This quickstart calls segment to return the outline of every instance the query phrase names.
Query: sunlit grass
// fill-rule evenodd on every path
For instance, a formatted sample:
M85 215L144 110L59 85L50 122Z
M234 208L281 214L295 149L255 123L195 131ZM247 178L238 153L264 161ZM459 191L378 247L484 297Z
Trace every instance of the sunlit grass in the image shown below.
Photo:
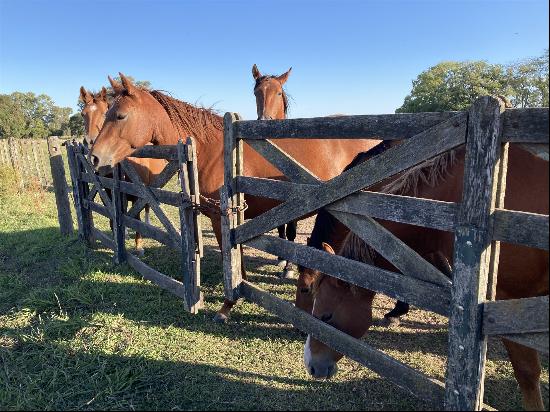
M59 234L53 193L35 192L0 197L0 408L12 410L47 409L133 409L240 410L337 409L342 410L425 409L429 406L351 361L343 359L338 375L332 381L313 381L302 366L304 335L252 303L242 302L236 306L227 325L214 324L211 319L223 301L220 256L208 222L204 219L205 239L205 256L202 263L202 287L205 298L205 309L195 316L184 312L181 300L143 279L126 265L116 266L112 263L112 254L98 245L89 250L76 236L63 237ZM373 328L364 340L432 376L443 380L446 360L446 320L440 316L413 309L401 326L388 329ZM520 409L522 402L501 342L491 341L487 372L486 401L499 409ZM276 267L270 256L247 249L250 279L280 297L292 300L294 293L293 281L275 278ZM177 252L146 239L145 261L164 273L179 277L179 264ZM393 305L390 299L376 298L375 316L380 316ZM548 400L548 363L544 360L543 396ZM108 234L110 228L106 219L95 217L95 224ZM304 242L305 224L299 223L300 241ZM167 213L177 225L176 211L167 208ZM127 242L128 250L134 249L130 235Z

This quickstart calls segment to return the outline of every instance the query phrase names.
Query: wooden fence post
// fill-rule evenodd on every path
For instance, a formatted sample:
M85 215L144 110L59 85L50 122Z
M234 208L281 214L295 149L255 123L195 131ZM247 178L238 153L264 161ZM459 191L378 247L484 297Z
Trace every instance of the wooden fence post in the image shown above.
M78 157L81 152L79 145L74 141L70 143L68 141L66 145L68 156L68 160L69 166L73 189L73 195L75 210L77 217L79 237L87 242L91 242L92 227L93 223L92 222L91 210L85 206L85 202L87 199L87 194L89 191L88 184L82 180L82 175L83 169L80 164Z
M196 242L196 225L194 213L192 205L192 189L191 184L193 171L191 162L195 160L193 157L194 153L191 138L185 146L180 138L177 145L178 155L178 161L182 202L179 207L181 242L181 260L183 275L183 282L185 289L185 293L186 309L193 313L197 313L199 309L203 306L202 296L199 287L200 282L199 271L200 254Z
M57 209L60 230L63 235L69 235L73 233L73 223L72 219L66 178L61 149L61 143L58 138L52 136L47 139L50 164Z
M496 196L494 181L496 176L502 128L500 115L504 110L504 105L497 99L488 96L477 99L469 111L466 146L463 196L457 219L455 239L452 297L449 322L449 350L446 381L445 410L479 410L483 400L483 372L485 363L486 339L481 330L483 316L482 305L486 298L491 262L492 220L490 216L495 206Z
M114 180L112 194L112 209L113 219L112 223L113 235L115 247L114 252L114 259L116 264L121 264L127 260L126 253L124 220L123 216L126 211L126 195L120 191L120 182L123 178L121 166L120 163L113 168L113 178Z
M234 123L241 118L235 113L226 113L224 117L224 185L220 191L221 209L222 249L222 257L224 272L224 285L225 295L228 300L235 301L239 298L240 294L239 288L242 281L241 270L241 264L242 248L240 244L234 244L233 232L236 227L244 222L244 212L241 211L236 213L232 212L241 209L244 204L244 195L236 193L235 179L237 175L243 175L243 143L241 139L237 140L234 128Z

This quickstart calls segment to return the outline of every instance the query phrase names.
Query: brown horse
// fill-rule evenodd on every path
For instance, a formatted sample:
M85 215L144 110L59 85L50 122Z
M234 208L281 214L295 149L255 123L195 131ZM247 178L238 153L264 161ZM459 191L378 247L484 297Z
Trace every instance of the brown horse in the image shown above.
M372 302L375 292L350 285L338 279L315 272L309 272L309 287L313 280L314 300L312 315L357 338L362 337L372 323ZM423 198L455 202L460 202L463 184L464 147L429 162L429 167L417 167L381 184L390 192ZM549 291L548 251L503 243L501 246L496 298L500 300L547 295ZM505 205L506 209L548 214L549 206L548 194L549 176L548 163L519 147L512 144L510 148ZM382 225L421 255L435 254L443 266L451 266L454 240L452 233L383 221ZM523 395L525 409L544 409L540 390L540 364L537 351L507 340L503 340L514 369L515 375ZM336 372L336 362L343 356L309 336L304 351L304 359L307 370L315 377L329 377ZM340 252L343 256L372 263L391 271L392 266L369 248L360 238L351 232L346 238ZM335 253L329 245L324 244L324 249L330 253ZM320 221L319 216L315 226L327 224ZM331 225L337 232L339 226ZM338 233L333 233L334 238L338 239ZM373 190L381 190L380 184Z
M103 86L100 92L94 94L88 91L82 86L80 89L80 99L84 104L81 113L84 120L85 128L84 142L90 147L93 145L104 123L106 113L110 105L107 90ZM162 170L167 163L162 159L130 158L128 160L133 164L142 180L145 184L150 184L153 180ZM135 246L137 254L140 255L144 254L142 235L136 231L135 238ZM145 223L150 223L149 215L150 207L147 203L145 207ZM128 200L134 202L138 199L132 195L127 195ZM112 81L113 88L121 86L118 82ZM136 219L140 220L140 214L138 214ZM110 197L110 190L108 194Z
M257 120L286 119L288 112L289 104L287 95L283 88L290 74L292 68L280 76L262 75L255 63L252 68L252 74L255 81L254 90L254 94L256 99L257 115ZM297 232L297 221L295 220L285 225L278 226L278 234L281 239L287 239L292 242L295 240ZM286 278L292 277L294 271L292 263L278 256L278 266L284 269L279 277Z
M223 183L223 119L210 110L196 107L168 96L158 91L149 91L138 88L131 81L121 74L123 90L118 90L112 106L107 113L105 123L91 151L90 158L96 170L109 169L131 154L134 150L147 144L166 145L177 144L179 137L194 136L197 148L199 185L201 194L206 198L214 200L219 199L219 190ZM380 140L334 140L282 139L276 144L323 180L327 180L339 174L358 152L367 150L378 144ZM279 171L245 143L244 148L245 167L244 175L278 179L286 178ZM248 207L245 213L245 218L252 218L270 209L279 203L275 200L246 196ZM220 214L212 211L204 213L210 218L219 245L221 245ZM215 319L219 321L225 321L234 302L226 300ZM334 153L340 154L335 160Z

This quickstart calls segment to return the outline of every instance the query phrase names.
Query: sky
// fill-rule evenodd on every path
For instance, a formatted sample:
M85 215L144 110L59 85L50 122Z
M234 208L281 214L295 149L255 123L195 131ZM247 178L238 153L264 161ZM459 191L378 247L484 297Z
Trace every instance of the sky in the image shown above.
M150 80L153 88L168 91L175 97L193 104L214 108L220 112L232 111L240 113L245 119L256 119L256 112L251 67L256 63L262 74L280 74L293 67L286 89L291 98L290 117L311 117L335 114L370 114L393 113L411 90L413 80L424 70L442 61L482 60L505 64L529 57L539 56L548 48L549 14L548 0L494 1L302 0L219 0L185 1L149 0L79 1L0 0L0 93L23 92L45 93L52 97L57 105L76 109L80 85L95 91L108 84L107 75L116 76L120 72L140 80Z

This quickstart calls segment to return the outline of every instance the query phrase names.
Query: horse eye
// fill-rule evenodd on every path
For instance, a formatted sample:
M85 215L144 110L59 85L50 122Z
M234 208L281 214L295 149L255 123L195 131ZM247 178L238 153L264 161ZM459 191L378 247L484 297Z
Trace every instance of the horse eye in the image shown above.
M127 116L127 114L122 113L118 113L117 115L117 119L120 120L122 120L126 118Z
M278 95L281 96L282 94L282 92L279 92Z
M332 318L332 314L325 314L327 315L322 315L321 317L321 321L325 322L325 323L329 322Z

